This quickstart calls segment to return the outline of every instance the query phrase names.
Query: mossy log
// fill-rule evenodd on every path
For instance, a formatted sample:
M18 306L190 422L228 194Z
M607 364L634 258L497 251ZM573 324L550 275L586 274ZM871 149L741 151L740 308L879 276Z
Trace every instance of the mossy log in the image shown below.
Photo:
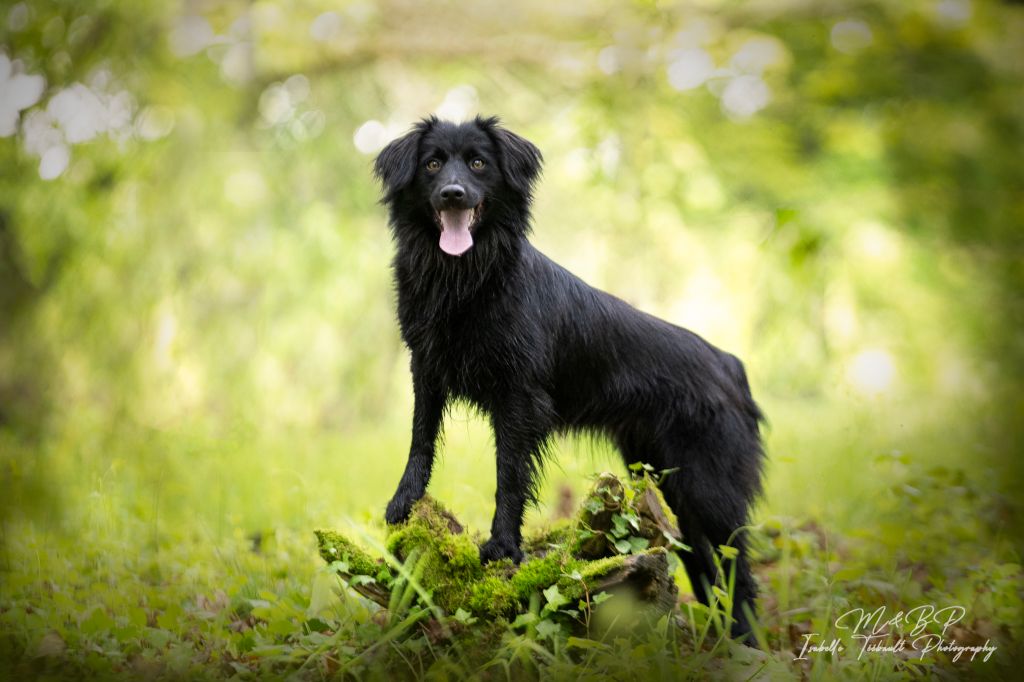
M677 600L677 589L670 571L669 550L681 546L673 517L648 474L623 482L612 474L602 474L574 517L528 535L524 542L525 559L517 567L509 559L484 565L479 561L479 537L472 537L454 515L428 496L417 502L407 523L390 527L386 541L387 558L373 556L337 532L326 530L315 530L320 554L357 593L386 608L392 600L392 588L403 580L401 574L413 575L432 605L452 614L461 609L475 616L511 618L528 607L532 598L557 585L557 592L570 604L583 603L587 609L599 594L625 593L659 613L671 611Z

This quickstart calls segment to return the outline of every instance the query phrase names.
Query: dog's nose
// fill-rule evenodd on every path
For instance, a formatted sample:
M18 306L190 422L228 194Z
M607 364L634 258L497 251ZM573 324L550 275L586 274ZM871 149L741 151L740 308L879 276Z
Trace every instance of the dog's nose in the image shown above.
M447 201L454 200L460 200L464 199L466 194L465 190L462 186L455 184L451 184L443 187L440 192L441 198Z

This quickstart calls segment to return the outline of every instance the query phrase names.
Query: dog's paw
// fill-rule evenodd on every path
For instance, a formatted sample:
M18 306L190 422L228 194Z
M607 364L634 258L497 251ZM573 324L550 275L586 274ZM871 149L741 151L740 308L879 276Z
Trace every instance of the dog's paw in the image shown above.
M388 525L395 525L405 522L409 517L415 500L402 495L395 495L388 504L385 515L385 520Z
M484 564L506 558L510 558L515 564L519 564L523 560L524 554L514 542L492 537L481 547L480 554L481 563Z

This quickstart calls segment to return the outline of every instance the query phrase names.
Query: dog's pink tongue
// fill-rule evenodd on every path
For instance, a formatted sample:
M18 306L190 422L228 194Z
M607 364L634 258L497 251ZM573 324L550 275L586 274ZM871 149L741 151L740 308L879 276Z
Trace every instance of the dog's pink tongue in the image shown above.
M460 256L473 246L473 239L469 229L473 212L472 208L463 210L445 210L440 212L442 227L439 244L441 249L446 253L455 256Z

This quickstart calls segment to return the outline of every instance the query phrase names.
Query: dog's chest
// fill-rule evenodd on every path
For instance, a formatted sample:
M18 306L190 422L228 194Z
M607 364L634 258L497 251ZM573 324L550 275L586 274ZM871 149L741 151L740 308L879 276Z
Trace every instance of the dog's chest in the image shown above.
M414 355L417 371L424 371L433 379L442 383L444 389L459 397L467 398L487 408L514 380L518 370L516 335L510 326L501 305L487 299L457 303L440 298L426 302L407 295L399 290L399 317L403 338Z

